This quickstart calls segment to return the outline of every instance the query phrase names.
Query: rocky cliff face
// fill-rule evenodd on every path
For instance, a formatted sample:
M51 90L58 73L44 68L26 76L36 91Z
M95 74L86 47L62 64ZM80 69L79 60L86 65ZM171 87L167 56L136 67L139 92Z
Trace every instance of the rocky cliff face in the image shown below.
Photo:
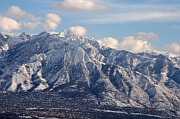
M180 57L168 57L162 54L150 53L140 53L136 54L126 51L119 51L100 44L94 39L82 36L79 37L71 35L64 31L58 34L51 34L44 32L37 35L31 36L23 32L19 37L8 37L6 38L2 35L0 35L0 91L23 92L48 91L65 92L71 92L75 91L80 92L89 92L103 100L104 104L120 106L141 107L148 107L175 111L175 112L180 115Z

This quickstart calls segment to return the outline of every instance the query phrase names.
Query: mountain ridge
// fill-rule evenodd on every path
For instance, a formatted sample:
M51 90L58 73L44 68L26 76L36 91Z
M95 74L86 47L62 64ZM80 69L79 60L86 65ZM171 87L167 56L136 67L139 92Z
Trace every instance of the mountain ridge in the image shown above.
M180 115L180 72L179 57L169 58L163 54L149 53L133 53L126 51L118 51L98 43L95 39L82 36L69 35L67 31L64 31L58 34L52 34L45 32L43 32L33 36L23 33L17 37L10 37L3 40L3 44L6 44L6 49L1 51L0 66L0 83L1 81L0 89L1 91L24 92L45 91L68 92L78 91L81 92L90 92L103 100L105 105L116 105L122 107L150 107L160 109L173 110L178 115Z

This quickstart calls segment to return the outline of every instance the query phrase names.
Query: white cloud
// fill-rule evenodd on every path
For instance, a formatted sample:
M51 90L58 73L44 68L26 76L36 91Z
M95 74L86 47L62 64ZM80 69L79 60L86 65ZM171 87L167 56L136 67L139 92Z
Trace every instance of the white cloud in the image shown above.
M41 25L41 22L39 21L35 22L23 22L22 25L27 28L31 30L35 29L36 28L40 25Z
M106 10L106 6L105 6L102 4L95 2L94 2L91 0L65 0L62 2L58 2L52 5L52 8L54 8L62 10L78 11L87 11L102 10Z
M101 44L104 44L109 47L111 48L118 49L119 43L118 45L118 40L111 37L106 37L100 40L96 40Z
M177 12L137 12L125 13L121 13L113 14L115 13L110 14L106 14L97 16L94 16L95 18L87 20L86 21L86 22L91 23L123 23L127 22L142 21L157 21L161 22L164 21L162 22L169 21L179 21L180 19L180 13L179 11Z
M25 28L26 28L32 31L33 30L37 28L43 29L46 30L54 30L58 27L59 23L63 20L58 15L51 13L47 14L45 18L37 17L34 16L34 15L23 10L17 6L11 6L8 10L8 11L2 14L0 14L1 20L0 25L1 23L0 28L2 31L3 32L10 32L14 30L19 30Z
M159 40L158 35L151 32L148 33L144 32L139 32L137 33L136 33L132 36L136 39L145 40Z
M21 24L14 20L13 19L2 16L0 16L0 29L5 32L10 32L14 30L20 30L21 28Z
M137 39L133 36L128 36L130 37L125 37L121 43L119 45L118 49L122 50L126 50L137 53L140 52L149 52L153 50L153 48L151 44L147 41L145 40Z
M140 52L150 52L154 50L153 46L147 41L150 40L158 40L158 36L156 34L149 32L151 33L139 32L137 33L132 36L125 37L119 44L118 41L119 40L109 37L99 40L97 41L100 43L107 45L109 47L119 50L125 50L137 53Z
M111 2L107 5L109 5L109 9L108 12L95 15L91 18L85 21L85 22L92 23L102 23L100 24L109 23L121 23L139 21L146 21L155 22L153 21L159 22L175 21L179 22L180 18L180 9L179 11L180 4L158 4L120 4L118 3L114 4Z
M5 16L11 18L17 19L21 19L22 21L22 19L31 20L37 20L40 18L37 18L32 14L25 11L21 9L17 6L11 6L8 10L8 11L3 14Z
M180 44L174 42L170 44L165 46L162 48L164 52L165 51L168 53L177 54L175 55L180 55Z
M16 21L16 23L21 25L21 28L27 28L31 30L32 30L39 26L41 24L40 20L41 22L41 18L40 17L36 17L32 14L25 11L21 9L17 6L11 6L8 10L8 11L0 15L2 16L10 19ZM12 29L15 30L20 30L18 29Z
M58 26L62 20L61 17L60 18L57 14L49 13L51 14L47 14L46 17L46 24L44 26L46 30L55 30Z
M70 27L68 33L71 35L82 36L86 35L87 31L84 27L80 26L76 26L74 27Z
M150 3L146 4L136 4L138 3L132 4L125 4L119 3L121 4L116 3L114 4L110 3L109 5L114 8L117 9L122 12L122 11L127 13L130 12L128 13L134 12L138 12L136 11L141 12L142 10L146 12L152 11L151 12L155 11L153 12L158 11L165 11L163 10L170 11L175 11L179 10L179 5L177 4L148 4Z

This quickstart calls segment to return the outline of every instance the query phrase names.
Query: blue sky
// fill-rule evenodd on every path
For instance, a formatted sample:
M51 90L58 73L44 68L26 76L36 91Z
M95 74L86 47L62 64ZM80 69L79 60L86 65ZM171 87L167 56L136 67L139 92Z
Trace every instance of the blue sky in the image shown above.
M74 27L73 32L79 32L79 35L85 35L89 37L93 37L98 40L98 42L108 45L110 47L121 50L122 49L128 50L133 52L150 51L163 51L180 55L180 0L0 0L0 32L7 33L13 33L17 34L25 31L26 32L31 34L35 34L44 31L53 32L51 31L59 32L64 29L73 31L71 27Z

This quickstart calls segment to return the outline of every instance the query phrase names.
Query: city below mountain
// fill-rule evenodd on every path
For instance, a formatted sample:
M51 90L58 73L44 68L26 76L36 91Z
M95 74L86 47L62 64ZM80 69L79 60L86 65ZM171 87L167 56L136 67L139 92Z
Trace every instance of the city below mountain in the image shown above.
M128 119L164 119L169 118L176 119L180 118L180 56L172 56L153 52L151 53L144 52L140 53L132 53L124 50L120 51L111 48L97 42L97 40L83 36L75 36L64 30L63 32L53 34L45 32L32 36L25 33L23 33L17 37L0 34L0 111L1 109L0 117L19 118L37 118L44 117L76 119L84 118L92 119L121 119L119 118Z

